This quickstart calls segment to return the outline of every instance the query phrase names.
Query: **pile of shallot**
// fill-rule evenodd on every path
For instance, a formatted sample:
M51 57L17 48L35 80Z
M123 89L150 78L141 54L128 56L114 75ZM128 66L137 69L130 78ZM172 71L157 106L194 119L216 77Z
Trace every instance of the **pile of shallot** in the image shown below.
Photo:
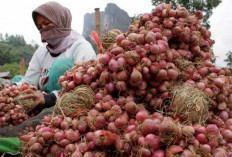
M25 156L63 156L82 157L115 156L146 157L201 156L205 157L212 156L232 156L232 84L229 69L214 66L210 59L214 57L212 48L214 41L210 38L211 32L202 25L203 13L199 11L190 14L185 7L171 8L171 4L161 3L150 13L145 13L129 27L127 32L116 36L116 42L110 50L97 55L96 59L85 62L78 62L59 79L59 83L62 87L61 95L82 84L88 85L94 90L97 101L92 109L87 113L71 117L55 116L51 115L44 117L44 123L36 128L36 131L21 137L23 146L22 151ZM186 125L177 117L171 116L170 101L172 90L183 85L196 87L208 96L209 114L208 120L204 123L194 123Z
M24 83L20 86L15 86L17 85L10 86L7 84L5 84L3 89L0 92L0 126L1 128L5 127L9 127L14 126L20 124L29 118L31 117L23 110L23 107L15 102L15 98L21 94L24 90L29 89L35 90L37 89L33 86L28 85L27 83Z

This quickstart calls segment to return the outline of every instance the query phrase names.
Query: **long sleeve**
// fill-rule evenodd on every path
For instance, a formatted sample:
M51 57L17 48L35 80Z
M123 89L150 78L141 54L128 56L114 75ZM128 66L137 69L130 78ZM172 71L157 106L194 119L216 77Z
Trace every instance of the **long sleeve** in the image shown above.
M26 73L24 78L19 82L16 84L20 85L23 82L27 82L31 85L33 85L37 87L38 89L39 85L40 74L41 68L39 56L39 52L41 49L39 48L34 54L29 64L29 66Z
M73 52L74 57L73 55L74 59L74 62L79 61L87 61L95 58L96 56L96 54L90 43L84 39L79 39L77 43L74 44L76 44L73 48L74 54Z
M16 84L19 85L23 83L21 82L27 82L31 85L32 85L36 86L39 90L44 91L48 90L47 89L47 84L49 80L49 76L50 72L52 66L55 61L61 58L68 58L74 61L74 62L79 61L86 61L95 58L96 56L95 52L92 47L90 43L83 38L84 39L79 39L73 43L73 45L64 52L59 55L59 56L55 57L51 56L46 47L46 45L42 46L39 47L33 56L29 64L29 68L27 70L25 77L18 83Z
M44 94L45 104L46 107L51 107L55 105L57 98L55 94L53 93L49 94Z

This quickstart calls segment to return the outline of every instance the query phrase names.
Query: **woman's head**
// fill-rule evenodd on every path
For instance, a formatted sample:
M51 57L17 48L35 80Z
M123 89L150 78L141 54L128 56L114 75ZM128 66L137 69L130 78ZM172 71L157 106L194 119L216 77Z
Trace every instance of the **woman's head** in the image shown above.
M36 16L36 23L37 29L41 32L45 30L46 29L51 28L55 26L55 24L43 16L39 14Z
M71 30L71 21L72 19L70 11L65 7L56 2L48 2L46 3L41 5L32 12L32 16L35 24L36 26L39 30L41 34L42 41L44 42L48 42L48 44L51 40L55 40L66 36L70 34ZM43 27L41 21L42 19L44 23L44 26L50 26L44 29L40 29Z

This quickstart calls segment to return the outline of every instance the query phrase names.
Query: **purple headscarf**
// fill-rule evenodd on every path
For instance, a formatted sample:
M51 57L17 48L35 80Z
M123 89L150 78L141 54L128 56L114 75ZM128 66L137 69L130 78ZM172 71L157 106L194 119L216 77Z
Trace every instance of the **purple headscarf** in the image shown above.
M65 7L56 2L48 2L46 3L41 5L32 12L32 15L35 25L37 25L37 21L36 18L38 14L42 15L56 25L54 27L50 27L41 31L41 36L42 42L46 42L48 43L47 48L50 53L58 54L63 52L73 44L73 43L78 39L83 37L75 31L74 32L71 28L71 24L72 18L70 11Z

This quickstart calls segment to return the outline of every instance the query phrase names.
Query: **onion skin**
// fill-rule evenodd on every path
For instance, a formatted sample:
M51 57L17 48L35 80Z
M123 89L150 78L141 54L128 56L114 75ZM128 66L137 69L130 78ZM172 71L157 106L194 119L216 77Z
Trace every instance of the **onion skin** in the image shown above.
M176 124L172 118L168 117L164 117L164 118L161 124L160 125L159 130L161 134L161 138L166 136L167 135L173 135L173 138L175 135L175 139L182 136L182 134L181 129L179 125L176 125Z
M197 82L196 85L197 88L203 91L204 91L205 87L206 89L206 84L203 82Z
M124 33L120 34L116 37L116 40L117 44L120 44L122 40L124 40L126 38Z
M138 34L136 40L139 44L144 44L145 43L145 39L144 34Z
M42 152L43 148L43 146L39 143L35 143L31 146L29 147L31 148L29 148L31 152L39 154Z
M81 152L76 150L77 151L74 151L71 155L71 157L82 157L82 153ZM86 151L85 155L87 153Z
M124 49L121 47L115 47L117 48L113 48L110 52L115 55L121 54L124 53Z
M168 75L167 71L163 69L162 69L158 71L157 76L156 75L157 80L163 80L167 79Z
M167 72L168 77L172 80L176 80L178 78L179 74L177 70L172 69L168 69Z
M200 149L202 153L202 155L206 155L204 156L210 155L211 149L211 147L207 144L202 144L204 145L200 145Z
M182 132L184 136L188 137L192 137L194 135L195 131L193 127L191 126L183 126L182 128Z
M127 70L123 70L123 71L118 72L116 76L116 79L119 81L127 81L128 77L128 71Z
M139 154L142 156L146 157L150 157L151 156L151 152L150 149L145 148L141 148L139 151Z
M207 87L208 88L205 88L204 92L210 97L208 98L212 98L214 94L212 90L213 89L211 89Z
M142 124L142 131L143 135L151 134L152 133L158 130L159 127L157 125L152 119L146 119Z
M198 134L196 137L197 140L202 144L207 144L208 142L207 138L205 134Z
M168 92L169 87L171 86L169 82L167 81L163 81L165 82L162 82L158 88L161 93Z
M155 43L156 41L156 36L154 32L150 31L149 31L145 37L146 44L147 43L151 44L149 43Z
M143 145L147 144L146 138L142 136L138 138L138 144L139 146L143 146Z
M134 50L130 51L126 51L125 54L125 58L126 62L130 65L134 65L138 63L140 61L140 57L138 53Z
M120 91L126 91L127 89L127 83L126 85L125 81L118 81L116 84L116 89Z
M138 106L135 102L131 101L129 103L128 101L125 105L125 110L129 113L133 114L138 112Z
M139 111L136 115L136 119L138 122L142 122L150 117L149 116L149 115L147 111L143 110L141 111Z
M65 132L65 138L71 142L74 142L80 139L80 133L71 129L70 129L66 131Z
M151 19L151 15L148 13L144 13L142 16L142 21L145 22L152 20Z
M227 129L223 129L225 130L222 130L221 135L222 133L223 138L229 142L232 142L232 131Z
M109 54L105 53L103 54L98 54L99 56L99 62L105 64L106 64L110 61L110 57Z
M75 88L76 86L74 81L70 81L67 85L67 90L69 91Z
M106 70L102 72L99 78L100 83L104 85L107 83L110 78L110 73Z
M160 52L159 46L156 44L151 44L150 49L151 53L154 54L159 54Z
M59 79L59 84L61 84L64 80L65 82L66 76L60 76Z
M207 134L206 133L206 128L203 126L201 126L195 129L197 133Z
M42 132L42 137L47 140L51 140L49 139L51 138L55 135L54 134L53 132L45 131L47 132Z
M224 149L219 147L220 148L217 148L213 150L212 151L212 156L216 156L214 157L218 156L223 157L227 157L227 153Z
M165 157L165 152L163 150L159 149L155 151L154 152L152 155L152 157Z
M133 70L130 77L130 80L137 85L142 83L143 76L142 75L136 68L133 68Z
M130 33L128 36L128 40L134 42L135 42L137 38L137 34L135 33Z
M180 156L181 157L185 157L189 156L190 157L195 155L189 150L187 149L186 148Z
M155 150L158 149L160 145L159 144L159 139L156 135L152 134L148 134L148 136L147 134L145 138L146 140L150 146L151 147Z
M219 103L217 107L219 109L217 110L223 111L227 108L227 104L224 102L220 102L222 103Z
M218 125L212 124L208 124L206 128L206 130L207 134L211 134L215 136L218 136L219 132L219 130L217 126Z
M214 84L221 89L222 89L225 82L223 79L224 78L215 78L214 80Z
M176 145L172 145L167 149L166 153L166 157L174 157L175 155L176 154L181 153L183 150L180 146Z
M109 69L114 72L117 72L119 70L119 66L118 62L114 59L111 59L109 63Z
M88 84L90 84L92 81L92 77L90 75L86 74L84 74L83 77L83 83Z
M62 151L59 145L55 144L53 144L50 149L50 153L55 156L60 156L62 152Z

